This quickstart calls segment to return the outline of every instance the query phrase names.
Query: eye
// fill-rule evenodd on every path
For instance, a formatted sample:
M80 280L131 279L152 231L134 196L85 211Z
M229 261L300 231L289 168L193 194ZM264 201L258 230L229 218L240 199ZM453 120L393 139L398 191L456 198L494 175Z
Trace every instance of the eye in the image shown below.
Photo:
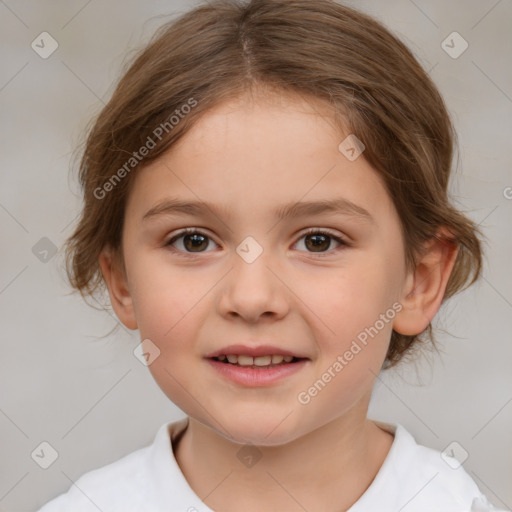
M309 251L317 254L320 256L327 256L340 249L340 247L330 251L327 250L330 247L333 240L341 246L347 246L351 245L341 237L326 229L311 228L302 236L296 244L299 244L300 240L305 239L305 243L304 244Z
M165 243L165 246L172 247L172 250L181 253L189 254L207 252L207 248L210 242L215 243L207 234L196 228L186 228L178 233ZM342 248L351 245L338 235L327 229L312 228L305 232L295 245L298 245L303 238L305 241L305 246L308 252L312 252L320 256L327 256L341 249L339 247L333 250L328 250L331 245L333 240Z
M165 246L173 246L175 242L179 241L178 245L183 247L178 247L177 252L192 253L209 252L205 250L208 245L208 241L213 242L208 235L197 229L193 228L187 228L178 233L167 242L166 241Z

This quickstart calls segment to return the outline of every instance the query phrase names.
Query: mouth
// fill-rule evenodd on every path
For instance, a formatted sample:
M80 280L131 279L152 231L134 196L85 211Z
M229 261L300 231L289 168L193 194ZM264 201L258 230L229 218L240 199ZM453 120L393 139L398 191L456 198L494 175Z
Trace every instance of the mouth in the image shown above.
M301 370L307 367L311 361L307 358L299 357L287 354L279 354L251 356L243 354L223 354L218 354L205 358L213 369L224 379L243 387L248 387L252 388L273 386L294 375L300 374Z
M308 359L289 355L276 354L253 357L248 355L224 354L220 354L219 356L207 358L231 366L258 369L262 370L294 364Z

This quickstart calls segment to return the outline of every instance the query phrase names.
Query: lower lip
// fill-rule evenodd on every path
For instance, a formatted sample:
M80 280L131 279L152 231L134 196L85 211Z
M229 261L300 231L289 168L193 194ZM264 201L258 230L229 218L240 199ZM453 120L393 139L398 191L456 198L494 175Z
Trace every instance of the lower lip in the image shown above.
M301 370L309 360L303 359L293 363L286 363L270 368L255 368L239 366L227 363L224 363L214 359L207 359L208 363L226 378L238 384L254 387L272 384Z

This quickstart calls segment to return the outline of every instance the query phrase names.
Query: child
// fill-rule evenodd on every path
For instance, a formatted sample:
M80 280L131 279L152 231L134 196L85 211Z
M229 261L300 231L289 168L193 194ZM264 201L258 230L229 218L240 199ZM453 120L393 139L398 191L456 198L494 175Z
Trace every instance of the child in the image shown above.
M382 511L474 512L495 509L456 460L419 444L403 426L367 419L370 396L378 373L395 365L431 337L431 321L444 301L480 277L482 254L477 226L452 206L447 193L455 134L442 97L409 50L380 24L368 16L329 0L255 0L243 3L232 0L206 2L160 30L127 71L88 136L80 170L84 196L82 216L67 245L69 281L85 296L106 289L116 314L126 327L140 330L141 351L153 377L167 396L188 415L185 419L160 426L153 444L82 476L68 491L45 505L40 512L74 511L133 512L262 511L359 512Z

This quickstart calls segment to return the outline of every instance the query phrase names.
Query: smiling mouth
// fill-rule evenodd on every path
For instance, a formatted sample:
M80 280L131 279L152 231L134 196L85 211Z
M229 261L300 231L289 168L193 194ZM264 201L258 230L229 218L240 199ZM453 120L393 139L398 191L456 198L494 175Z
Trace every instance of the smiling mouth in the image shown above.
M270 355L254 357L245 355L219 355L218 357L214 357L210 359L229 365L241 367L260 369L267 369L294 363L306 359L304 358L299 358L292 356L274 355Z

